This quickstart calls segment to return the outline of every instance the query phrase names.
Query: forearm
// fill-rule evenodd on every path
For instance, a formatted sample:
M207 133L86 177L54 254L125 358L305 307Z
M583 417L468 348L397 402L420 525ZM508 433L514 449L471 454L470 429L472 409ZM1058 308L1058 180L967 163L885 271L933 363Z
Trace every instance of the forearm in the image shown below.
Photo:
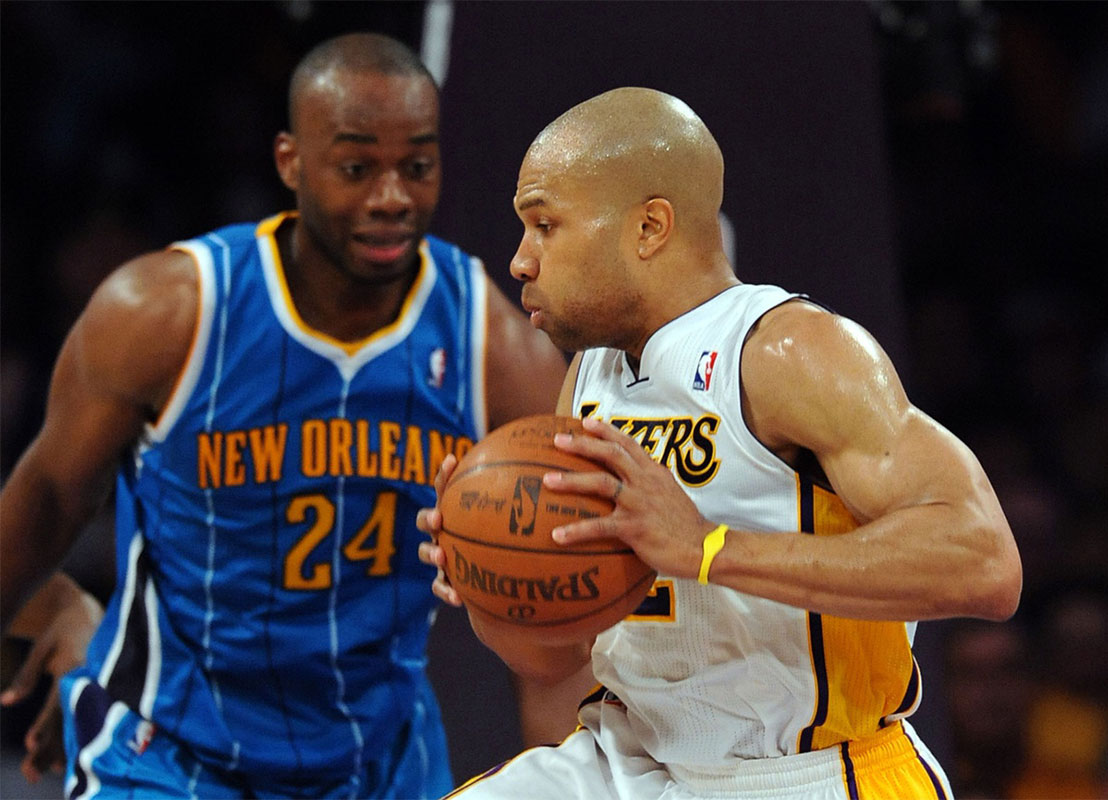
M0 529L0 630L7 630L16 614L42 580L59 564L81 528L94 511L97 503L90 499L80 503L80 498L66 497L49 481L34 475L33 470L17 467L0 496L0 504L3 508L3 523Z
M849 618L877 620L914 620L969 616L1003 620L1013 613L1021 579L1018 556L988 517L939 505L928 505L899 510L849 532L832 535L784 534L729 530L723 548L712 563L708 580L751 594L822 613Z
M543 642L541 633L521 632L509 627L505 624L487 620L480 613L469 610L470 624L477 638L506 664L516 676L536 686L552 687L570 679L590 664L592 641L553 645Z

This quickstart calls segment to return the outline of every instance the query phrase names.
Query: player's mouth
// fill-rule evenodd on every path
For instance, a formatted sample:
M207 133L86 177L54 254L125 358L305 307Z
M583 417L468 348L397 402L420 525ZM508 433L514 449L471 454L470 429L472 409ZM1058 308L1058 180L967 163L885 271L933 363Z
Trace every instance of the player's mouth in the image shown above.
M408 233L392 233L388 234L354 234L353 238L355 246L359 254L368 261L378 263L394 263L409 255L414 245L415 235Z
M532 326L536 328L541 328L544 316L541 308L531 303L524 299L521 301L524 309L529 315Z

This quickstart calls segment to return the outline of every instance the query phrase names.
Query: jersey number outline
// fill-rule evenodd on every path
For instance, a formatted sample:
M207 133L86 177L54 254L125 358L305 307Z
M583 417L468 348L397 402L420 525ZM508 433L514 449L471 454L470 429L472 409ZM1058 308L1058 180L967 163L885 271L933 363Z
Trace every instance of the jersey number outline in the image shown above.
M316 493L293 497L287 508L285 518L291 524L299 524L311 521L308 529L289 551L284 560L284 588L291 590L318 590L331 588L333 579L331 562L322 562L312 566L310 575L305 575L304 566L309 556L334 530L335 505L326 495ZM394 540L397 496L397 492L381 492L377 497L371 514L352 539L343 546L342 553L350 561L368 561L366 575L372 577L387 576L392 572L391 557L396 552ZM375 532L377 536L372 544L367 543Z
M671 623L676 621L677 613L676 608L677 602L674 582L670 579L656 579L641 603L624 621L631 622L658 622Z

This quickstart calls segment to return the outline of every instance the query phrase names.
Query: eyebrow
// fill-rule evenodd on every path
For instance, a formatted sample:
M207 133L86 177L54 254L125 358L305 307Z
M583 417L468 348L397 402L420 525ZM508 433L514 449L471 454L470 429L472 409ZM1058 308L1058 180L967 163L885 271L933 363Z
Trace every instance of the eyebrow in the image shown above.
M520 203L516 206L517 210L521 212L533 207L538 206L545 205L545 200L541 197L534 197Z
M334 136L333 143L350 142L358 144L375 144L379 142L378 137L374 134L368 134L349 132L339 132ZM418 145L436 143L439 138L437 133L427 133L413 136L409 138L408 143Z

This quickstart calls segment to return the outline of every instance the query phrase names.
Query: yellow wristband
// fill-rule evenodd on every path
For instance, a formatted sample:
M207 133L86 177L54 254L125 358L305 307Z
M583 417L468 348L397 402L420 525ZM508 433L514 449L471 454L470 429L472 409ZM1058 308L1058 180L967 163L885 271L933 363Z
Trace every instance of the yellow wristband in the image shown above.
M708 573L715 558L723 547L726 533L729 529L726 524L720 524L705 536L702 544L703 554L698 578L700 584L708 585Z

